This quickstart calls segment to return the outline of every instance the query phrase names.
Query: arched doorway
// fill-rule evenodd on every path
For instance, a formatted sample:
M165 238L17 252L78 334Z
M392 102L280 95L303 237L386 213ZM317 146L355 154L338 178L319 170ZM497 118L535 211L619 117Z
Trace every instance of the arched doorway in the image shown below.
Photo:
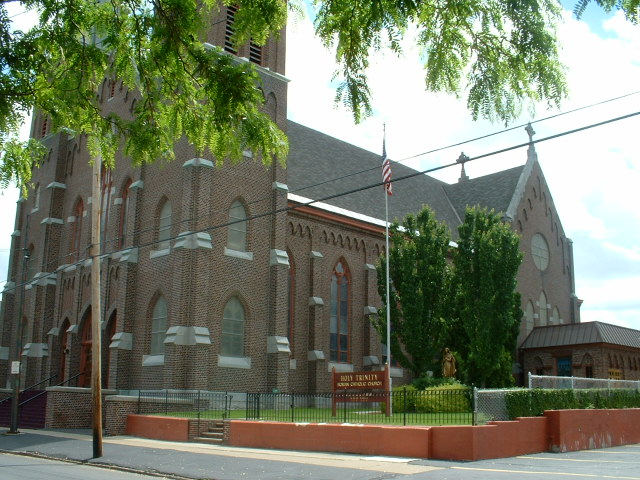
M91 387L92 353L92 317L91 310L89 310L86 315L83 323L81 335L80 367L80 374L78 382L78 387Z
M70 322L66 318L61 327L60 356L59 377L57 383L61 383L65 381L67 372L66 367L67 358L69 351L69 339L68 330L70 326Z

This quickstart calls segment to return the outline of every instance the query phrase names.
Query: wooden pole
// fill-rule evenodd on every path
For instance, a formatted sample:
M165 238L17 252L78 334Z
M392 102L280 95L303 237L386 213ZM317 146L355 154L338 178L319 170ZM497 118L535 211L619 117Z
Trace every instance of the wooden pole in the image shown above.
M101 157L96 157L93 163L91 238L91 250L92 264L91 273L92 333L92 359L91 366L92 398L93 458L98 458L102 456L102 404L101 381L101 298L100 255L101 251L100 244L101 202L101 169L102 165Z

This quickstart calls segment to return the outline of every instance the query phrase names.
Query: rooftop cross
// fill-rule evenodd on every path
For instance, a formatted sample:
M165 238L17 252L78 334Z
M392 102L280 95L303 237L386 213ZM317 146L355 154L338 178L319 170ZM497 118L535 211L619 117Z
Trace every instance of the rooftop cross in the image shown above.
M533 134L534 136L536 132L534 131L532 126L531 125L529 122L525 128L525 132L526 131L529 137L529 142L532 143L533 141Z

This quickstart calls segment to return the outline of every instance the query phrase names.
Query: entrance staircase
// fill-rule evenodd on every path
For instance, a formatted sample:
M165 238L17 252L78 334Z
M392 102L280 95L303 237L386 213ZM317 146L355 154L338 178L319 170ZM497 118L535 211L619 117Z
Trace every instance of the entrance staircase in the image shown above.
M202 432L200 436L194 439L195 442L211 444L220 445L224 443L224 422L221 420L218 420L209 422L209 431Z

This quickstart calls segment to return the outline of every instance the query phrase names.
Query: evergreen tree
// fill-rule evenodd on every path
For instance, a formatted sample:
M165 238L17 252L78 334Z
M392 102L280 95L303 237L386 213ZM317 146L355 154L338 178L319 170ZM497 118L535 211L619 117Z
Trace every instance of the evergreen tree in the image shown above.
M392 282L391 305L391 323L392 329L391 348L392 356L404 367L412 371L414 376L424 375L429 370L439 372L439 363L440 353L443 347L440 343L444 326L443 319L447 306L446 286L449 273L447 258L451 234L445 224L439 223L430 207L425 207L417 216L407 215L401 225L394 223L390 229L390 278ZM386 306L386 257L382 256L377 266L378 282L378 291ZM381 338L386 344L386 310L383 306L377 318L372 317L372 321Z
M522 312L520 306L520 296L516 291L517 283L516 279L522 258L518 235L492 211L475 207L467 209L464 222L460 225L458 246L453 253L453 279L451 291L452 305L448 334L448 340L462 359L461 377L465 382L483 387L494 387L507 386L513 384L512 371L513 359Z

